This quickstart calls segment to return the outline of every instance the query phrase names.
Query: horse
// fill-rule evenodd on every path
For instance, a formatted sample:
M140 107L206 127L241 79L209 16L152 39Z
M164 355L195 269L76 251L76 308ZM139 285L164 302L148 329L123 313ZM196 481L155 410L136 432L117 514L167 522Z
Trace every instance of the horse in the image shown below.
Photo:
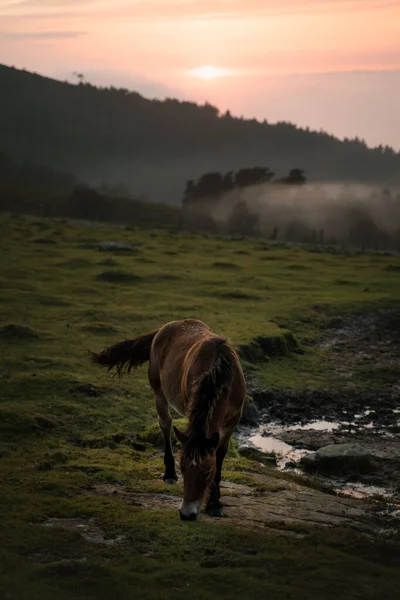
M221 471L231 436L241 417L246 392L244 376L237 353L226 339L217 335L201 320L185 319L167 323L159 328L132 339L128 339L111 346L98 353L89 351L93 362L111 369L115 368L118 376L140 366L149 360L148 379L154 393L158 421L164 440L164 483L171 484L178 482L171 442L171 406L182 416L187 417L188 425L184 432L173 426L174 433L181 444L180 459L180 469L183 476L183 498L179 509L180 519L192 521L196 519L207 493L206 512L209 516L223 517L220 489Z

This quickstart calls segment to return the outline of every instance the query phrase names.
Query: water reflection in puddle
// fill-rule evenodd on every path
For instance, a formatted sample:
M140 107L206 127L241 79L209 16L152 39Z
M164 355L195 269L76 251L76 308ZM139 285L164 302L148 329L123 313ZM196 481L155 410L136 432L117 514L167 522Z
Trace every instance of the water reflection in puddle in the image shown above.
M311 422L304 425L296 425L285 428L287 430L308 430L325 431L329 432L339 428L340 424L337 422L328 421L322 420Z
M249 442L258 449L268 453L275 453L277 460L276 464L278 468L283 470L289 466L293 467L295 463L299 462L304 455L310 453L308 450L296 449L292 446L273 436L255 434L249 438Z
M325 431L329 432L339 428L340 424L336 422L320 420L301 425L296 425L284 427L276 425L269 425L260 428L248 438L249 442L256 447L264 452L270 453L274 453L280 456L285 456L289 453L296 453L301 457L305 453L302 451L295 451L292 446L279 439L279 435L286 431L306 430ZM294 461L293 456L289 460Z
M367 498L373 496L378 496L383 498L390 499L393 494L388 490L382 487L378 486L371 485L367 485L357 482L350 483L343 483L340 487L335 489L335 491L341 494L355 498L362 499Z
M272 436L268 436L257 434L250 437L249 441L256 447L264 452L269 453L273 453L281 455L289 452L293 450L292 446Z

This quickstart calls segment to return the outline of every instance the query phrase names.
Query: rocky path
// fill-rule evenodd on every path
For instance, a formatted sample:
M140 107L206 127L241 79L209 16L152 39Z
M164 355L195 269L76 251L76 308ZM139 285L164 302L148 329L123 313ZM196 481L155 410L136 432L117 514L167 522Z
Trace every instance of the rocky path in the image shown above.
M199 519L251 530L273 530L284 535L300 536L305 534L310 526L338 526L349 527L362 532L377 533L391 532L398 527L400 515L392 514L388 517L387 507L373 501L359 500L323 492L286 479L281 479L273 475L265 474L243 473L252 480L252 485L237 484L227 481L223 482L221 490L226 514L222 519L214 519L203 513ZM131 492L127 486L106 484L97 486L88 493L107 497L120 497L130 505L142 507L146 510L163 509L175 511L178 519L179 496L171 493L145 493Z

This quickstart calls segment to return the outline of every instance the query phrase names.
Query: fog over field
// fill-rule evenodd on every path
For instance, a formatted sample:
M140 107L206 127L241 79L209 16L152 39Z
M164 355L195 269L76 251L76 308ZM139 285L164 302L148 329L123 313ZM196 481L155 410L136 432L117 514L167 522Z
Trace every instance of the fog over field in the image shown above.
M308 184L292 187L266 184L228 193L216 203L205 203L211 216L221 225L226 225L231 217L233 208L240 201L245 202L251 212L258 217L260 230L269 237L302 242L334 242L387 247L394 244L400 235L399 223L400 215L400 195L399 190L382 189L377 186L362 184L341 184L333 181L332 183Z

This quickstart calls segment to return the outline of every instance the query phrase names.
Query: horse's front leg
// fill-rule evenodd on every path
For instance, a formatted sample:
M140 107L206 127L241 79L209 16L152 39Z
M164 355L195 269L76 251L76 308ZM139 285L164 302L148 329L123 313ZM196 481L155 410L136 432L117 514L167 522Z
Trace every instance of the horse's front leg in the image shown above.
M220 444L216 452L216 471L214 480L211 486L206 506L206 513L211 516L222 517L223 515L223 506L220 500L220 488L221 474L223 462L227 452L229 443L230 435L221 440Z
M175 466L175 462L172 450L171 439L171 431L172 421L167 400L161 392L157 392L155 395L156 406L158 414L158 421L164 440L164 460L165 470L163 478L165 483L173 484L177 482L177 476Z

